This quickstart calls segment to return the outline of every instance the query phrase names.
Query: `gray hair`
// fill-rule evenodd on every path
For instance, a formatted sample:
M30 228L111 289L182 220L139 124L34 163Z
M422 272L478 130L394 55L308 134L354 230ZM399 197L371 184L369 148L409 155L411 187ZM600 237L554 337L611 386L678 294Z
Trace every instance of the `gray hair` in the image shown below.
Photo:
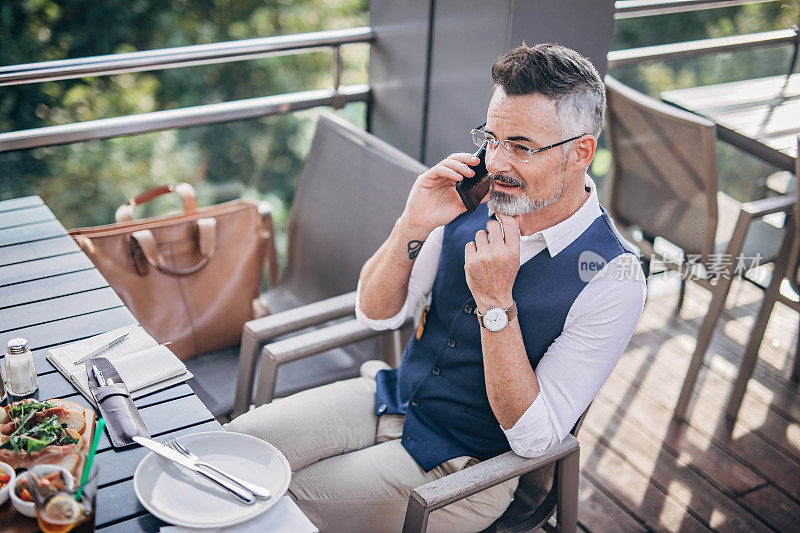
M588 134L598 137L602 128L605 111L605 88L597 70L588 59L571 49L557 44L549 43L537 44L531 47L523 43L497 59L492 67L492 76L497 87L501 87L507 95L542 94L555 102L557 119L562 133L565 137Z

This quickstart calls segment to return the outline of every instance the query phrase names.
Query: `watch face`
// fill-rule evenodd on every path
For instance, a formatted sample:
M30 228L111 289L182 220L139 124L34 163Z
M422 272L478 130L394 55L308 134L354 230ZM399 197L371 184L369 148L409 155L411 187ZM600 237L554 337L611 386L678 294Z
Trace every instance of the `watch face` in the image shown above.
M490 308L484 316L483 319L484 326L487 330L495 332L502 330L508 323L508 318L506 313L503 309L495 308Z

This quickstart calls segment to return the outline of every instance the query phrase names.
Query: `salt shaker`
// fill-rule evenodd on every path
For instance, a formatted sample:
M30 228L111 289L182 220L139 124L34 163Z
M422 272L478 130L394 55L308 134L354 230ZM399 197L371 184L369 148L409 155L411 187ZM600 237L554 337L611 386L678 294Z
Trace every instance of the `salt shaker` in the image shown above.
M0 406L4 406L6 401L7 397L5 386L5 381L3 377L3 374L0 370Z
M28 347L27 339L19 338L8 340L7 351L5 359L5 378L7 394L15 396L26 396L36 391L38 387L38 379L32 354Z

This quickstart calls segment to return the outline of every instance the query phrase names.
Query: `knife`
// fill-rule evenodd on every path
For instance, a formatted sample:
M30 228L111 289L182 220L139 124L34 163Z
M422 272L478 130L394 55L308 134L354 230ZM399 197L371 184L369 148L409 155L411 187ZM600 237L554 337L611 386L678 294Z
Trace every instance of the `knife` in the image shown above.
M162 444L150 439L139 436L134 436L133 440L139 444L149 449L158 455L165 458L199 474L232 493L245 503L250 504L255 503L256 499L253 493L232 483L220 476L207 472L196 466L193 462L183 455Z

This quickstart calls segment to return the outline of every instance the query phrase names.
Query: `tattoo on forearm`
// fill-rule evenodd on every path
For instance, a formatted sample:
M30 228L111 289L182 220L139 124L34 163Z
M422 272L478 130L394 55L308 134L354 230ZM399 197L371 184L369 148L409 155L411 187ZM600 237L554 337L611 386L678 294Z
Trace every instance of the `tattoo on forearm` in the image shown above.
M414 260L418 255L420 251L424 241L417 240L413 240L408 242L407 248L408 254L410 260Z

